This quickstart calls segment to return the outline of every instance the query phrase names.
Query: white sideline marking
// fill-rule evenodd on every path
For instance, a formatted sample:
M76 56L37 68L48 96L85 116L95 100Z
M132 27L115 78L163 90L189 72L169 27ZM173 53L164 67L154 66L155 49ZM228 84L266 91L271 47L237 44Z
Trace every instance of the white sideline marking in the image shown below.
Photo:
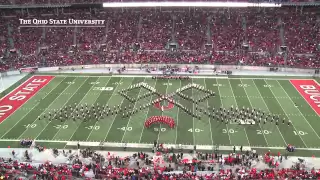
M135 143L126 143L108 142L104 142L102 145L100 141L94 141L90 142L86 141L70 141L50 140L36 140L36 143L64 143L68 144L65 146L77 146L78 143L83 146L100 147L98 146L111 147L123 147L124 144L127 144L127 147L136 148L149 148L153 147L153 144ZM214 150L212 149L218 148L219 150L232 151L234 146L221 146L201 145L197 145L197 150ZM286 148L287 147L276 146L272 147L256 146L243 146L243 150L246 151L244 150L260 149L281 150L285 150ZM320 147L316 148L296 148L296 150L316 151L320 151ZM14 139L0 139L0 142L19 142L22 140ZM164 144L164 147L171 147L178 148L179 144ZM183 150L184 149L188 149L193 150L194 146L192 145L182 145ZM239 146L236 146L236 150L239 150Z

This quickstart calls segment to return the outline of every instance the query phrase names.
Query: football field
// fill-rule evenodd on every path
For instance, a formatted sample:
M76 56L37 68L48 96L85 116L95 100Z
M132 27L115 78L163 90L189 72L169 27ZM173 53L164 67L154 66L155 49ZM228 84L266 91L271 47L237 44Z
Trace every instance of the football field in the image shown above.
M48 146L66 147L68 142L103 142L152 144L155 140L161 143L172 144L220 146L231 146L235 145L262 148L271 148L280 149L290 144L304 150L315 150L320 147L320 118L316 111L301 94L290 79L246 78L230 78L226 77L206 78L192 78L188 80L164 79L153 79L149 77L137 76L86 76L59 75L54 76L24 103L13 112L3 119L0 125L0 141L3 146L19 147L19 140L29 138L44 143ZM107 116L98 121L92 120L83 121L78 119L74 121L70 119L64 120L54 120L50 121L44 118L38 121L38 117L65 106L85 104L91 105L96 104L114 106L138 108L158 98L156 94L152 94L148 89L140 87L126 91L128 97L139 100L131 102L118 92L143 81L162 95L174 93L180 88L193 83L215 92L215 96L211 96L197 105L205 109L224 107L250 107L279 115L281 119L290 119L293 125L270 123L257 123L253 125L226 124L201 113L196 113L202 116L200 120L189 115L175 105L170 109L162 111L155 106L151 105L124 119L121 113ZM177 126L173 129L163 124L156 124L148 128L144 128L144 123L150 116L168 116L174 119ZM173 95L173 100L196 112L195 104L177 95ZM188 96L198 99L206 94L202 91L192 88L182 92ZM165 102L162 106L168 106ZM149 93L147 97L142 96Z

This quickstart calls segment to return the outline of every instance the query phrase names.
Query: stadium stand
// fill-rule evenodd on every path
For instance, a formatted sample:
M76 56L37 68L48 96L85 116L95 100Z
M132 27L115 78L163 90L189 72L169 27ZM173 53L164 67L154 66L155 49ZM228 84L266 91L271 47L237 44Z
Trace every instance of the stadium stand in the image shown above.
M14 4L21 5L27 5L38 4L36 5L43 4L60 4L58 5L65 4L90 4L94 3L113 2L136 2L133 0L87 0L36 0L32 1L14 0L1 0L0 3L0 4L9 5L16 5ZM277 2L275 3L284 2L291 2L295 3L304 2L314 2L318 0L271 0L273 1L267 0L264 1L260 0L228 0L228 2ZM219 0L203 0L209 2L214 2ZM150 0L141 0L138 2L143 2L148 1ZM165 0L168 2L177 1L175 0ZM192 1L190 0L179 0L182 1ZM154 2L156 1L161 2L160 0L154 0Z
M68 179L72 178L101 179L185 179L199 179L203 180L230 179L318 179L320 176L320 171L313 168L307 168L303 159L300 159L289 168L282 168L282 163L288 163L287 157L281 154L273 155L269 151L262 155L252 151L238 151L229 155L223 155L216 153L211 154L198 152L192 157L189 153L173 153L168 149L163 148L163 144L158 144L156 154L139 152L130 154L130 152L117 154L113 152L107 152L101 155L101 151L97 151L86 149L80 151L74 150L73 151L43 149L41 146L37 146L33 149L25 150L22 156L13 150L10 157L0 159L1 172L0 172L2 179L24 179L28 177L30 179ZM52 161L47 161L43 163L34 163L32 160L32 154L38 154L40 156L48 156L53 157ZM61 163L55 163L55 158L60 159L67 159L68 161ZM266 167L262 169L256 165L260 163L265 165Z
M55 9L4 10L0 11L0 45L1 51L0 71L25 67L64 66L74 64L125 63L181 63L270 66L284 66L304 68L320 68L320 18L315 9L309 7L300 12L293 7L274 9L217 9L213 12L204 9L159 11L147 9L139 10L104 10L84 8L80 9L59 8ZM193 179L297 179L320 178L320 170L302 168L302 162L296 164L290 169L278 167L282 164L282 156L274 156L267 152L262 156L252 152L233 154L223 157L217 154L210 154L198 152L197 158L185 161L182 154L168 153L169 150L158 147L158 156L164 158L160 161L147 154L139 152L131 156L121 157L109 154L104 156L88 149L82 151L80 156L65 152L59 152L72 160L69 164L53 164L49 162L37 165L18 158L12 152L12 159L0 159L1 174L5 178L13 177L17 179L22 179L28 176L34 179L66 179L72 177L84 177L87 171L93 172L96 179ZM71 17L81 19L102 19L106 21L104 26L95 28L73 27L45 27L41 28L27 27L21 27L17 18L40 18L67 19ZM0 4L45 4L49 2L45 0L24 1L20 0L1 0ZM268 165L268 169L260 170L252 167L252 163L261 161ZM68 2L60 0L50 0L50 4L62 4ZM96 1L82 0L76 3L92 3ZM90 162L80 161L84 158L90 158ZM24 158L28 159L28 150Z
M234 64L264 66L283 66L287 58L287 66L293 67L310 68L319 68L319 44L320 40L319 25L319 17L313 8L304 9L304 12L297 11L293 8L267 9L218 9L214 12L199 9L192 12L185 10L171 12L146 9L137 11L129 10L122 12L115 10L109 11L94 9L60 9L58 16L53 9L32 9L25 13L19 10L15 11L5 10L1 11L2 32L1 43L2 71L11 68L17 69L26 66L59 66L72 64L123 63L159 62L189 63ZM39 18L66 19L70 17L81 19L105 19L105 24L99 28L56 27L36 28L19 26L19 21L14 21L17 17L22 18ZM279 47L286 46L285 52Z

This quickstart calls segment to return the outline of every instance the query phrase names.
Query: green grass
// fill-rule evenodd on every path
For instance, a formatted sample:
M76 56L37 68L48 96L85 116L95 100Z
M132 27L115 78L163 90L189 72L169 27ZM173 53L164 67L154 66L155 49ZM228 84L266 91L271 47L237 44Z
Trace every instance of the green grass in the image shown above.
M27 138L49 141L45 145L56 147L65 147L65 143L52 142L53 140L60 141L81 141L143 143L153 143L154 139L161 143L199 145L222 145L227 146L240 145L254 147L283 147L287 144L292 144L300 148L320 148L320 119L287 79L229 78L196 78L189 81L171 80L155 80L150 78L140 77L85 76L60 76L55 77L49 84L42 89L13 114L0 124L0 138L17 140ZM216 96L200 103L201 107L240 106L259 108L263 110L277 114L282 118L289 118L292 122L293 126L270 124L258 124L250 126L231 124L224 124L201 113L201 120L194 119L183 111L176 107L170 110L162 112L152 106L141 111L124 120L121 114L107 117L99 121L92 120L87 122L68 120L64 122L57 121L37 120L37 116L70 104L93 104L97 103L112 106L120 105L122 107L130 105L137 107L158 98L154 95L144 98L135 103L131 103L116 92L139 82L145 82L162 94L168 94L190 83L195 83L216 92ZM147 129L142 125L148 117L162 115L173 117L178 125L174 130L164 125L154 125ZM149 91L143 88L138 88L128 92L129 97L137 97ZM175 95L174 100L179 102L189 109L195 109L194 104ZM197 98L202 92L193 89L182 92L185 94ZM5 141L1 146L19 147L18 143ZM108 91L101 91L96 87L113 87ZM295 102L299 107L293 106ZM41 102L37 103L42 98Z

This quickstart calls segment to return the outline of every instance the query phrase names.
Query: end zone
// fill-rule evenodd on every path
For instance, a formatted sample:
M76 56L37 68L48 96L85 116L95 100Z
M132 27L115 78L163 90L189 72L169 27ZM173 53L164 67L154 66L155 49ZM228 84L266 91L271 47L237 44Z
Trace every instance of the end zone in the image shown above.
M314 80L310 79L311 80L302 80L296 79L298 80L290 80L291 83L305 100L316 113L320 116L320 87L319 83Z
M50 82L54 77L55 76L33 76L27 80L22 84L2 98L0 100L0 123L2 122L13 113L26 102L33 96L42 88Z

